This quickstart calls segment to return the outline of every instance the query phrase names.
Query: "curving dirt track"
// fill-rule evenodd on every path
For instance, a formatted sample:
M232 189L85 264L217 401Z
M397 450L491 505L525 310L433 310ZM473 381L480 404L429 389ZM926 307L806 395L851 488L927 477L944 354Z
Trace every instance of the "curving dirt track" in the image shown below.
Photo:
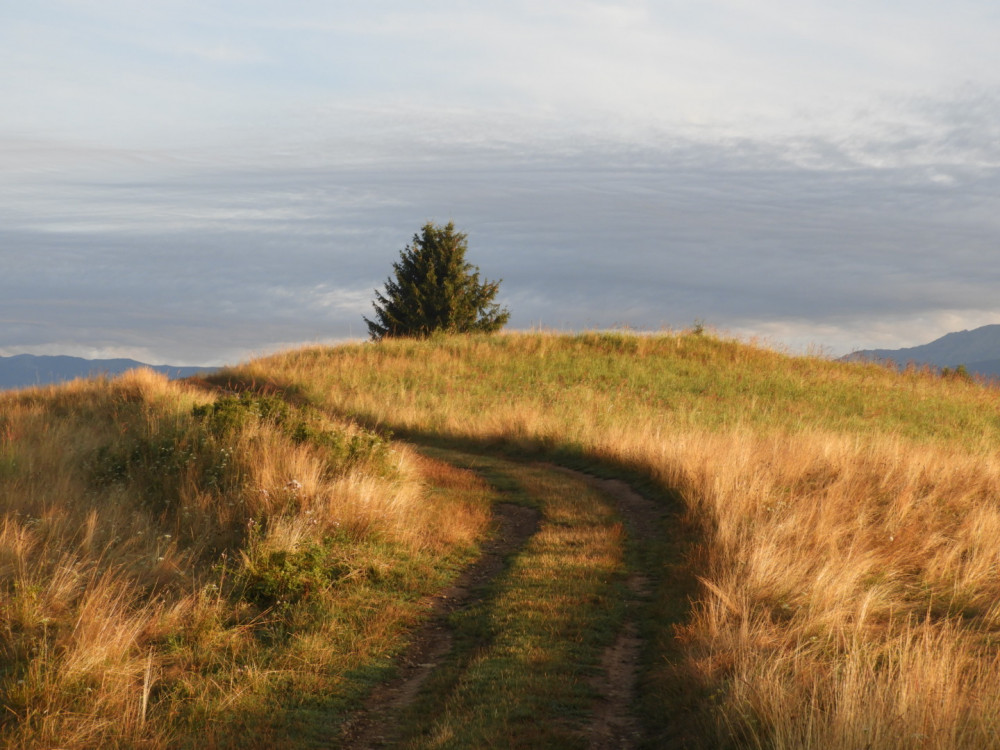
M519 550L538 529L539 512L534 509L509 503L498 503L495 507L497 530L485 545L481 557L467 569L451 587L432 598L430 620L414 634L410 645L400 662L398 674L390 681L378 687L370 697L363 710L344 725L341 747L350 750L366 750L391 746L394 740L392 724L384 721L387 714L405 707L414 701L421 687L441 659L452 649L452 634L445 621L449 614L476 601L485 585L502 571L505 558Z
M427 623L415 633L410 646L401 658L397 676L374 691L363 708L342 727L341 747L351 750L368 750L395 746L400 738L395 735L392 715L415 702L421 687L452 648L452 635L447 623L448 614L479 601L485 586L504 569L504 560L521 549L539 528L539 511L520 505L500 502L495 506L497 530L480 557L451 588L434 597L430 603L431 615ZM626 618L615 640L605 651L601 659L602 673L590 683L599 696L592 710L592 719L585 730L584 739L591 750L629 750L643 745L643 727L634 712L641 654L645 646L637 622L637 612L650 594L651 578L641 572L632 572L627 580ZM664 512L661 506L637 493L625 481L601 478L557 466L538 464L548 470L568 475L585 482L612 499L630 537L639 542L648 540L662 528Z
M630 597L626 604L628 614L615 642L606 650L602 658L603 675L593 683L602 697L594 709L594 717L588 732L590 750L629 750L642 743L643 729L632 709L635 703L641 653L644 646L635 617L635 611L650 593L651 579L642 573L632 572L626 582ZM556 469L584 480L615 500L616 507L624 522L629 535L635 540L649 541L660 527L664 516L663 510L658 504L639 494L623 480L606 479L560 467Z

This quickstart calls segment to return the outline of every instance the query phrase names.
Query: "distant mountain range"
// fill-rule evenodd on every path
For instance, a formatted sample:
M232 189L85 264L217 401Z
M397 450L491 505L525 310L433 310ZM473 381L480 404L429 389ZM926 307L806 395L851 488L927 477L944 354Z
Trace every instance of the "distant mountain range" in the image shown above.
M892 362L903 368L910 363L918 365L927 365L938 368L964 366L968 372L994 378L1000 378L1000 325L988 325L976 329L950 333L928 344L895 350L879 349L853 352L842 359L849 361L864 360Z
M212 372L215 368L191 367L181 367L165 365L153 366L130 359L104 359L90 360L82 358L66 356L39 356L24 354L8 357L0 357L0 390L58 383L84 377L103 375L113 376L132 369L146 367L167 375L171 379L187 377L198 374Z

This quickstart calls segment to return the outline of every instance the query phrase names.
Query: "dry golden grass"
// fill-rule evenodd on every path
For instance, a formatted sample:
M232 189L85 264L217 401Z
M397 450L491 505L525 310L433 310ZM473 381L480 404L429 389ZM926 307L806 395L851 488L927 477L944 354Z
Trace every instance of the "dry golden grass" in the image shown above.
M670 682L679 680L700 695L698 720L707 746L853 748L1000 748L1000 546L999 394L997 389L917 371L897 373L870 365L846 365L812 357L794 357L710 336L671 334L648 337L591 334L573 337L538 334L411 342L304 350L253 362L223 377L293 386L314 403L416 436L553 451L640 472L682 496L689 520L703 535L689 562L703 583L687 624L678 634L682 655L659 669L666 713Z
M906 446L888 438L860 444L851 437L813 434L787 438L755 439L737 435L706 438L700 452L674 458L702 468L686 474L685 489L693 510L712 530L705 543L702 574L704 591L683 634L689 661L686 668L719 703L720 736L750 737L754 744L782 747L949 747L986 747L995 745L1000 694L997 684L998 583L995 529L1000 520L998 463L935 448ZM727 448L726 462L707 462L704 457Z
M440 467L401 446L382 443L348 423L309 413L307 426L316 439L292 439L289 425L257 417L230 397L238 422L227 428L195 414L196 407L220 403L224 395L169 381L149 371L133 371L114 380L79 381L63 386L2 394L0 403L0 744L6 747L244 747L248 735L271 747L287 742L280 720L292 697L329 703L330 722L359 689L359 683L343 677L353 669L369 671L399 647L400 631L421 614L420 596L440 585L470 553L486 522L485 489L466 473ZM429 499L434 481L454 489Z
M1000 748L1000 547L1000 391L962 380L787 355L710 336L546 335L538 334L411 341L291 352L231 369L214 381L256 394L249 402L147 373L0 395L0 743L8 747L99 747L231 746L252 732L262 745L287 746L289 733L274 723L288 713L288 696L330 695L329 715L345 709L421 612L420 596L441 586L486 527L486 490L467 474L421 458L399 443L385 443L349 421L388 427L416 438L539 451L640 473L683 499L687 527L700 530L687 564L702 583L684 627L652 642L674 642L649 665L666 716L681 684L707 747ZM255 413L275 391L296 405L284 421Z

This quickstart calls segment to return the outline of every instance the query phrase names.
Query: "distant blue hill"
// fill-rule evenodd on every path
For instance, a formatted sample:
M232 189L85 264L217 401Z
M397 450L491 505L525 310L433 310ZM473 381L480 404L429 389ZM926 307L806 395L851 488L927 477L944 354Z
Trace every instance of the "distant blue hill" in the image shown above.
M937 368L954 368L962 364L970 373L992 378L1000 378L1000 325L993 324L974 329L951 333L924 345L893 350L879 349L853 352L842 359L850 361L867 360L894 363L901 368L910 364L930 366Z
M132 369L145 367L164 374L173 379L211 372L216 368L182 367L164 365L152 366L130 359L104 359L90 360L82 358L66 356L39 356L23 354L9 357L0 357L0 389L8 389L60 383L78 378L102 375L113 376Z

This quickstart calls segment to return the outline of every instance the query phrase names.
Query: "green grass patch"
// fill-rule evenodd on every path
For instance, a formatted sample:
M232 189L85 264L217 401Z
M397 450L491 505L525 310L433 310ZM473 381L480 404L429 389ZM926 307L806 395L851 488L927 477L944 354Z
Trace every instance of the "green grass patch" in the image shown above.
M976 448L1000 440L1000 419L997 415L998 390L969 380L914 369L903 373L873 364L847 364L813 356L798 357L707 334L684 333L641 336L624 333L586 333L573 336L513 334L509 335L440 337L430 341L396 340L370 344L290 352L213 376L216 382L271 378L299 391L309 390L316 402L384 427L417 429L452 436L481 436L481 427L462 429L469 412L485 418L508 409L514 401L521 416L544 415L547 420L497 426L505 441L537 441L528 447L580 442L589 430L616 428L633 422L656 423L664 432L679 427L794 432L818 428L853 433L888 433L923 442L958 443Z
M548 468L470 455L438 454L483 474L496 489L498 500L531 504L542 512L539 529L476 605L452 615L456 646L447 663L434 672L417 703L403 716L400 746L418 748L521 747L580 748L589 745L584 733L596 695L593 680L600 676L599 661L604 649L613 641L623 618L624 539L611 502L582 482Z

